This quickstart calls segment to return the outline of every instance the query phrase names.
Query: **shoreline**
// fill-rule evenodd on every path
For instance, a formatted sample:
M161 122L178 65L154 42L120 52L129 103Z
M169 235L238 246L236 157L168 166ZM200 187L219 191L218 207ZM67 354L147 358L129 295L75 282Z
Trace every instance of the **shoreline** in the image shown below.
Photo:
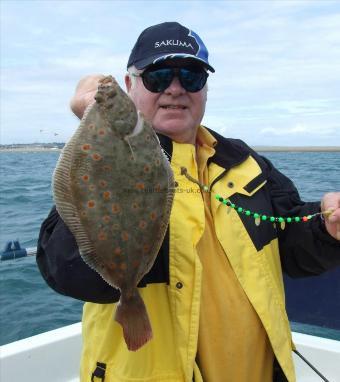
M18 147L8 148L0 147L0 153L3 152L7 153L10 152L61 152L62 150L63 149L57 148L52 148L34 147Z
M340 152L340 146L252 146L252 148L256 151L261 152L259 151L266 152Z
M340 152L340 146L251 146L251 148L258 152ZM0 153L3 152L7 153L10 152L61 152L62 150L61 148L53 147L40 147L31 145L33 146L19 147L0 147Z

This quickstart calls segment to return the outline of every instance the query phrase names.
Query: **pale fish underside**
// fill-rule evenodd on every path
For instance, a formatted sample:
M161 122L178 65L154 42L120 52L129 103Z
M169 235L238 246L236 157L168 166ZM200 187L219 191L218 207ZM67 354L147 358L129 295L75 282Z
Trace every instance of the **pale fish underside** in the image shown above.
M129 350L137 350L152 338L152 330L144 303L137 289L137 285L141 279L151 268L164 238L169 220L174 193L174 183L172 171L168 160L160 147L159 141L152 127L139 116L132 101L119 87L115 80L110 76L104 78L99 85L95 103L87 109L78 129L64 148L53 175L53 192L57 210L63 220L75 237L81 256L88 265L94 269L112 286L120 289L121 295L115 314L115 320L122 325L124 337Z

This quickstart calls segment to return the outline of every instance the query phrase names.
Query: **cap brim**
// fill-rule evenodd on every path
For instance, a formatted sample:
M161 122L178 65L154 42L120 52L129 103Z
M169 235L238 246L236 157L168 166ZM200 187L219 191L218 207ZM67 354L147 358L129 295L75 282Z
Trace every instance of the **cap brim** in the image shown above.
M178 58L185 59L191 59L199 62L205 67L212 72L215 72L215 69L203 60L194 55L187 54L181 53L176 54L172 53L172 54L159 55L152 56L134 63L137 69L144 69L149 66L160 62L165 60L169 60Z

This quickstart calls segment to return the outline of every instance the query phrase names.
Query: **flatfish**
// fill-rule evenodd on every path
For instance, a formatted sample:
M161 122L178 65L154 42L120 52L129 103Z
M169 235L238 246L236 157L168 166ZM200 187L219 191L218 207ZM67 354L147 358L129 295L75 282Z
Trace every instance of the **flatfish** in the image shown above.
M107 283L120 290L121 294L115 313L115 320L122 326L124 338L129 350L136 351L152 338L152 330L146 308L137 288L139 281L152 267L165 235L169 220L174 193L174 183L173 174L168 160L160 146L158 138L153 129L136 110L134 104L113 78L109 76L100 81L94 104L87 109L79 127L64 148L53 175L53 192L57 211L74 236L82 258L89 266L98 272Z

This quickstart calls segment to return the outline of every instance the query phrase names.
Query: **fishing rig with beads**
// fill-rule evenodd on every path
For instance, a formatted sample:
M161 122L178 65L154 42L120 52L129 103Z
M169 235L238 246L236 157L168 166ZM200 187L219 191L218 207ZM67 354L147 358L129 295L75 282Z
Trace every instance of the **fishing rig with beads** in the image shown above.
M321 211L316 213L303 216L293 216L287 217L277 216L273 216L251 211L251 210L244 208L233 203L228 199L216 194L215 199L230 208L229 213L233 208L239 215L243 214L248 217L254 219L256 226L259 226L261 222L270 222L274 224L279 223L281 230L285 229L286 223L290 224L293 223L307 222L313 218L317 216L329 216L333 211L332 209ZM210 192L210 188L189 175L187 170L185 167L181 167L181 174L194 183L198 185L203 192Z

